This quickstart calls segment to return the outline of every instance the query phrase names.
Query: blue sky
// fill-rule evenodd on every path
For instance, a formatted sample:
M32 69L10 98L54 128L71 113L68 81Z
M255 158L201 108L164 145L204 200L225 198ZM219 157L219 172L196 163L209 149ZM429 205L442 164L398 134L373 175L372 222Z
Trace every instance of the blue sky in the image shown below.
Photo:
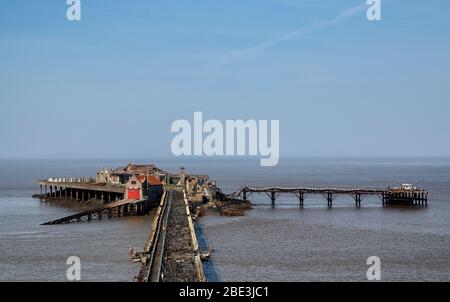
M280 119L280 151L282 156L332 155L337 156L435 156L450 155L450 0L382 0L382 22L367 22L364 10L345 18L338 19L344 11L363 5L365 0L208 0L121 1L82 0L82 20L74 23L66 20L66 0L17 0L0 2L0 157L43 157L57 155L133 156L137 155L158 156L170 155L171 123L177 119L193 120L193 111L202 111L205 119Z

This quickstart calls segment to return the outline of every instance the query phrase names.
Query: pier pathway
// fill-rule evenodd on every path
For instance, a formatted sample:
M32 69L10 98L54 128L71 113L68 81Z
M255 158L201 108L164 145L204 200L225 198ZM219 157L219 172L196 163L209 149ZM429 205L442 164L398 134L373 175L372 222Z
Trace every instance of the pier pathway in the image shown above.
M186 197L181 189L168 189L164 194L157 212L154 222L153 227L144 250L141 269L136 281L145 282L199 282L206 281L199 253L199 249L187 200Z

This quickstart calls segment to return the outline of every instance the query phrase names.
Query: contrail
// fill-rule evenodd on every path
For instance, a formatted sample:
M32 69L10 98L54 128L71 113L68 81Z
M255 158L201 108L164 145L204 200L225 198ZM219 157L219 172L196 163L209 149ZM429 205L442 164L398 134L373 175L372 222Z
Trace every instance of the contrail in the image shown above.
M238 49L232 50L220 57L214 62L213 61L212 66L221 66L226 64L234 60L251 54L256 53L275 46L287 40L303 35L318 31L340 23L345 20L358 14L367 9L366 3L347 9L343 11L335 17L328 20L324 20L312 23L306 26L290 32L273 39L267 40L248 48Z

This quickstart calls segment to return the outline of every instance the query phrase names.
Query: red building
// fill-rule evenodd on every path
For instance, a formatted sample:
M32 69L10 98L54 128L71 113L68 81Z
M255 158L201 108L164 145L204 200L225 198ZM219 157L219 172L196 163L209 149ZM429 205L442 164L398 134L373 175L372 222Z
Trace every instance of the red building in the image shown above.
M152 175L146 176L144 176L140 175L142 176L137 176L138 180L142 183L142 188L147 199L153 201L159 201L162 195L164 189L163 188L163 184L157 176Z
M142 184L138 179L136 176L131 176L126 184L126 186L125 199L138 200L144 199L143 198L143 193Z

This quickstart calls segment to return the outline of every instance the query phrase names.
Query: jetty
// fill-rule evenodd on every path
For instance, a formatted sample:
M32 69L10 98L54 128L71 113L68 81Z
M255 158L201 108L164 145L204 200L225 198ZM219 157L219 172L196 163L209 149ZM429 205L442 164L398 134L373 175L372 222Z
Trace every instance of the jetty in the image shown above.
M290 194L294 195L298 198L300 206L303 206L306 198L312 194L318 194L324 196L327 201L328 206L332 206L334 201L337 196L344 195L351 196L354 200L356 206L361 206L361 201L366 197L371 195L379 197L383 206L394 205L402 205L419 207L428 205L428 191L416 188L409 184L404 184L400 187L383 189L375 188L354 188L332 187L292 187L272 186L268 187L256 186L245 186L233 193L228 195L229 198L236 198L240 197L244 200L248 200L248 195L254 193L264 193L270 198L272 207L276 205L276 199L282 194Z

